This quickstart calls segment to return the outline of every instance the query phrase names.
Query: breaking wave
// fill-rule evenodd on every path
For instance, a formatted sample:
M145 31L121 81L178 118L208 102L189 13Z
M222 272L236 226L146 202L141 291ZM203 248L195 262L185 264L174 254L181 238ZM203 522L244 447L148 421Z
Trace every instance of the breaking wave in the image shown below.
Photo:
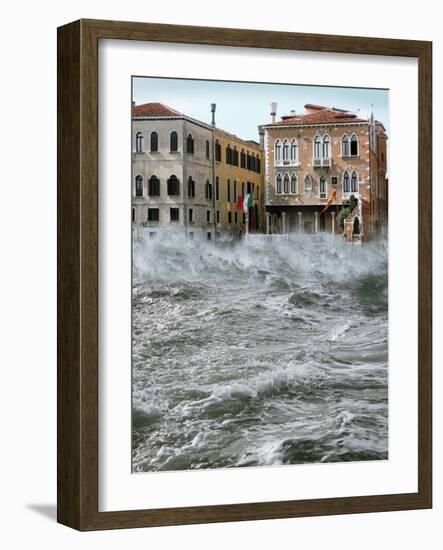
M252 237L239 241L212 242L187 240L178 233L166 232L151 240L147 231L138 230L133 242L133 471L164 470L386 459L388 445L387 348L387 242L379 241L356 247L329 236L301 237L268 240L264 237Z

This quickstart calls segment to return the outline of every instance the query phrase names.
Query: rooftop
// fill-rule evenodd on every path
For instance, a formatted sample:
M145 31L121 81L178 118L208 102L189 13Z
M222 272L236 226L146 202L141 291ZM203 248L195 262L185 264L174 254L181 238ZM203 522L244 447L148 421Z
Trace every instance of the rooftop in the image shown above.
M179 116L181 117L185 115L173 109L168 106L161 103L154 102L138 105L132 105L132 116L137 117L160 117Z
M155 118L159 117L176 117L185 118L191 121L208 128L213 128L210 124L198 120L181 113L162 103L154 102L138 105L132 104L132 117L151 117ZM245 140L232 133L217 127L216 130L221 133L236 140L243 142L257 149L261 149L260 145L254 140Z
M280 121L274 123L276 125L303 125L345 123L360 123L369 122L368 118L361 118L352 112L336 108L310 104L304 106L306 113L297 115L294 113L289 114L291 115L282 116Z

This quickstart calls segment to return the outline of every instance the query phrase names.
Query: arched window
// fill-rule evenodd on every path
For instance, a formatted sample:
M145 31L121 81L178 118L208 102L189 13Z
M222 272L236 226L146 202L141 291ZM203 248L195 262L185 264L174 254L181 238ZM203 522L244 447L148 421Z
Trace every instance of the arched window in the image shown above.
M282 178L281 174L277 174L276 183L276 192L279 194L283 193L282 192Z
M292 174L291 177L291 191L289 191L293 194L296 194L297 192L297 178L295 174Z
M246 157L244 149L241 150L240 159L240 167L242 168L246 168Z
M227 182L227 201L230 202L231 198L231 190L230 179L228 179Z
M141 175L137 175L135 179L135 193L137 197L142 197L143 195L143 178Z
M285 194L289 193L289 175L286 173L284 177L283 184L283 191Z
M148 195L151 196L160 196L160 182L158 178L154 175L152 175L148 182Z
M360 225L359 218L357 217L355 217L353 223L353 235L360 235Z
M239 163L238 158L238 151L236 146L234 146L233 153L233 165L238 166Z
M289 144L288 140L285 140L283 144L283 162L286 163L289 161Z
M207 181L206 179L205 192L205 196L207 200L212 200L212 186L210 183L209 178Z
M188 197L190 198L194 198L195 196L195 181L191 178L193 177L189 176L188 181Z
M173 152L177 152L178 150L178 136L177 132L173 131L170 135L170 151Z
M326 134L323 138L323 158L325 159L329 159L330 157L330 137L327 135Z
M346 134L342 138L342 156L345 157L349 156L350 153L349 138Z
M296 140L294 138L291 143L291 148L290 155L292 164L296 164L297 163L298 155L298 145Z
M194 140L191 133L187 137L187 153L189 154L193 154L194 152Z
M318 135L316 135L314 141L314 158L316 159L320 159L321 157L321 145L322 141L320 136Z
M353 156L357 156L358 154L358 139L356 135L354 133L351 137L350 144L350 154Z
M167 181L167 194L170 196L177 196L180 194L179 191L179 182L178 178L174 175L171 175L169 179Z
M351 193L358 193L358 176L356 171L355 170L352 172L351 179Z
M216 140L215 147L215 157L216 161L221 162L221 148L220 144L218 140Z
M207 139L206 141L206 158L209 159L210 157L210 143Z
M227 143L226 150L226 163L228 164L232 164L231 151L230 145L228 144Z
M282 157L282 148L280 140L277 140L275 144L275 162L277 165L281 163Z
M139 153L143 153L144 151L144 137L142 133L143 132L137 132L136 137L136 152Z
M312 191L312 180L310 176L308 175L306 175L304 181L304 187L305 191Z
M157 132L153 131L155 132L151 132L150 139L150 151L153 152L158 152L158 136Z
M325 176L321 176L319 182L319 194L320 198L326 198L327 194L326 187L326 180Z
M220 193L219 176L216 176L215 185L215 200L219 201Z
M348 194L350 191L350 180L349 173L346 171L345 170L343 177L343 192L344 194Z

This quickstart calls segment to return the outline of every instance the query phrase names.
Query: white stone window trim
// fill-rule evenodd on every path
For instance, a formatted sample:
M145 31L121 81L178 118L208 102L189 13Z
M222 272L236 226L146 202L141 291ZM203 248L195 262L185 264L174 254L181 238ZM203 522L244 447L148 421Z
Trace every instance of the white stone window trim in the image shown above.
M328 181L327 176L323 175L321 175L318 179L318 198L324 200L322 199L327 199L328 195ZM320 185L322 180L324 180L325 184L325 188L324 193L323 195L320 190Z

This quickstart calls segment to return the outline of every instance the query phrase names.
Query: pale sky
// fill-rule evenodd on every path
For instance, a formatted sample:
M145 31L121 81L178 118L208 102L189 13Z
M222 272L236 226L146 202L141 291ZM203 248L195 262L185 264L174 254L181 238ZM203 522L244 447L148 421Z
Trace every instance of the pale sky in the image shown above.
M210 103L216 103L216 124L220 128L237 135L243 139L259 140L257 125L270 122L269 106L272 101L277 102L277 119L295 109L297 114L303 113L305 103L311 103L346 109L367 116L373 104L375 118L383 123L389 136L389 90L383 89L348 88L300 85L178 79L147 77L133 77L133 100L138 104L152 102L160 102L189 116L207 123L211 122Z

